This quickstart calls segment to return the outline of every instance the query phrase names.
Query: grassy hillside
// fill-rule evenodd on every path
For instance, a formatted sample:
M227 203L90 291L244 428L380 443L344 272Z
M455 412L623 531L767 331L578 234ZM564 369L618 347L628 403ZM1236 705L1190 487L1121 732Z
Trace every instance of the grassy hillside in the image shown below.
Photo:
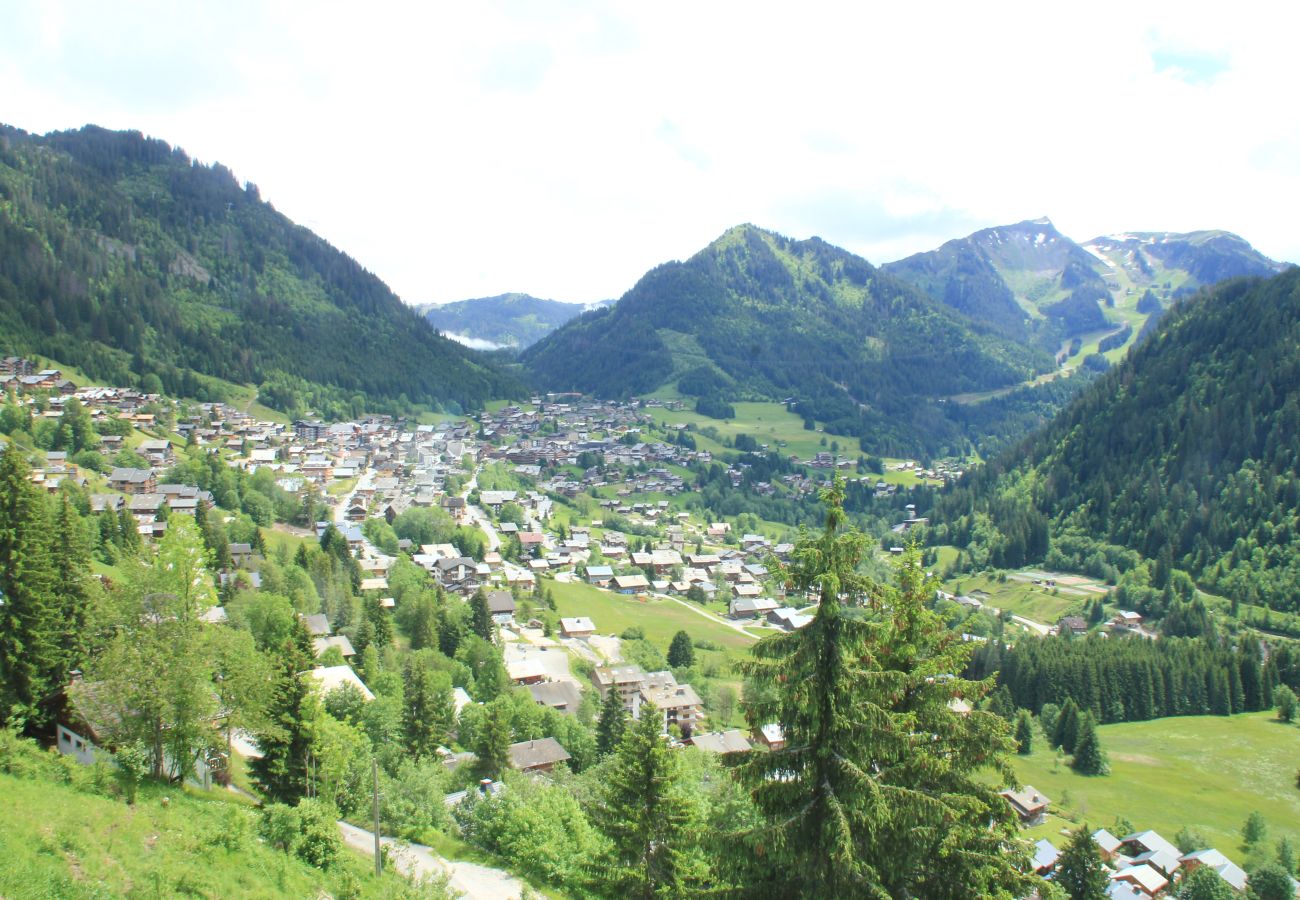
M582 305L538 298L525 294L511 293L492 297L460 301L420 308L427 320L437 329L491 342L503 346L525 349L585 310Z
M329 872L323 872L262 843L256 836L257 813L235 795L197 795L171 787L143 786L134 806L44 777L22 777L0 771L0 895L10 899L119 897L296 898L324 896L392 897L417 896L403 879L387 873L380 883L374 880L372 861L347 850Z
M0 353L43 354L74 364L94 379L116 384L149 384L177 396L225 400L221 387L203 376L259 387L261 401L291 415L309 409L348 416L364 408L395 409L412 403L467 408L521 389L470 351L442 337L362 266L263 202L255 185L240 185L228 168L198 164L178 148L133 132L111 132L96 127L38 136L0 125Z
M1268 712L1232 716L1185 717L1099 726L1101 745L1110 758L1111 774L1100 778L1077 775L1039 739L1032 756L1012 758L1020 781L1040 789L1073 822L1086 821L1094 827L1108 827L1121 815L1140 828L1154 828L1170 839L1185 826L1202 832L1218 849L1242 861L1240 828L1250 813L1258 810L1268 822L1270 842L1286 835L1294 845L1300 844L1300 790L1296 786L1296 771L1300 761L1300 726L1279 724ZM1031 834L1059 839L1058 831L1068 823L1055 816Z

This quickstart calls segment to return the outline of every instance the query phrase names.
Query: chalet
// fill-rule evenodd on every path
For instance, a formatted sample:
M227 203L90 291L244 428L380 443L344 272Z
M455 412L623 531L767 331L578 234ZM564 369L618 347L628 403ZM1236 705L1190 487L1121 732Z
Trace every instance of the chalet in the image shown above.
M308 615L302 616L303 623L312 637L318 637L327 636L332 633L332 628L326 615L322 613Z
M1111 624L1116 627L1131 629L1139 629L1143 621L1143 616L1137 612L1121 610L1111 619Z
M729 603L729 616L738 619L749 619L762 617L779 608L777 601L770 598L756 597L735 597Z
M319 687L321 695L326 696L346 684L356 688L366 701L374 700L374 695L355 673L349 665L340 665L327 667L317 666L306 673L316 682Z
M689 743L693 746L705 751L721 755L748 751L753 748L743 732L738 729L731 729L726 731L695 734L691 736Z
M638 715L641 701L641 690L647 674L637 665L623 665L612 667L596 667L592 673L592 680L603 701L611 689L617 691L623 701L624 708L635 717Z
M346 659L357 655L349 639L345 634L336 636L313 637L313 647L314 655L318 658L331 648L338 648L342 656Z
M1244 892L1247 884L1247 874L1216 849L1206 849L1187 854L1179 858L1183 866L1184 877L1202 866L1209 866L1236 892Z
M1114 859L1121 849L1122 845L1119 839L1104 828L1096 830L1092 835L1093 842L1097 845L1103 861L1108 862Z
M702 700L690 685L679 685L670 671L647 674L641 693L644 702L651 705L657 713L663 716L662 729L666 734L670 726L676 725L683 737L690 737L702 716Z
M518 659L514 659L507 662L506 667L508 676L514 684L531 685L536 685L546 681L547 673L544 665L539 656L531 655Z
M511 764L519 771L530 774L542 774L551 772L557 765L572 758L570 754L552 737L520 742L510 745L509 752Z
M460 523L464 521L467 515L467 504L465 498L457 496L446 496L441 500L441 505L451 516L455 522Z
M492 591L487 593L487 602L488 610L494 622L501 625L511 624L517 607L512 593L508 591Z
M1034 789L1032 785L1025 785L1023 789L1019 791L1011 789L1000 791L1001 795L1006 798L1022 822L1027 825L1035 825L1042 824L1045 820L1049 803L1049 799Z
M249 543L230 543L228 547L232 563L235 567L240 568L246 567L256 555Z
M1034 845L1034 857L1032 863L1035 873L1041 876L1047 875L1054 869L1060 853L1051 842L1045 839L1040 839Z
M359 590L363 592L373 591L374 592L386 591L389 587L387 578L383 577L369 577L360 579Z
M1122 868L1110 876L1112 882L1128 882L1130 892L1135 887L1145 898L1153 898L1162 892L1169 884L1169 880L1152 866L1145 864L1138 864Z
M755 730L754 735L755 742L766 749L773 751L784 749L786 743L783 731L779 723L769 723Z
M157 481L151 470L121 467L111 470L108 480L110 488L125 494L151 494L157 491Z
M649 581L642 575L629 575L627 576L615 576L613 579L615 590L619 593L628 595L632 595L645 592L649 587Z
M602 587L607 586L613 577L613 567L606 565L589 565L585 567L585 578L588 583Z
M140 443L137 451L142 455L154 466L164 466L172 464L175 458L171 442L167 440L147 440Z
M592 636L595 631L595 625L589 617L567 617L561 619L561 632L565 637L576 638L586 638Z
M518 532L518 538L521 548L526 551L530 551L544 546L545 538L543 534L539 532Z
M1059 634L1065 634L1070 633L1078 635L1086 634L1088 630L1088 624L1086 620L1077 616L1066 616L1057 621L1057 629Z
M767 622L788 631L795 631L812 622L814 616L802 614L792 607L783 607L767 612Z
M570 681L553 681L527 685L529 692L538 705L550 707L568 715L575 715L581 702L581 693L577 685Z

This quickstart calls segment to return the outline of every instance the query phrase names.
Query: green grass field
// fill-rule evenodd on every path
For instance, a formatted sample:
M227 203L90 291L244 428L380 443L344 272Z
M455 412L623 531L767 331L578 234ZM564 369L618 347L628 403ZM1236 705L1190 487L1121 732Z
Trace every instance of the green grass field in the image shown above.
M1080 777L1060 761L1038 733L1033 755L1012 757L1020 781L1032 785L1052 800L1052 811L1062 814L1029 832L1031 838L1048 837L1060 844L1060 829L1085 820L1093 828L1109 826L1121 815L1139 829L1154 828L1169 840L1184 826L1200 831L1220 850L1241 863L1241 826L1252 811L1258 810L1268 823L1268 845L1284 835L1295 845L1300 843L1300 792L1295 783L1300 760L1300 726L1279 724L1270 712L1225 716L1182 717L1101 726L1098 730L1102 745L1110 760L1111 774L1103 777Z
M1051 625L1063 616L1082 609L1091 598L1063 592L1053 594L1052 589L1010 579L1004 582L988 575L955 577L944 584L944 589L957 594L971 594L975 591L982 591L989 595L982 599L986 607L995 607L1038 622Z
M724 651L697 651L701 662L728 661L742 657L755 640L731 628L710 620L671 600L661 599L639 600L607 591L582 583L546 582L552 591L561 617L587 616L592 620L599 634L617 634L634 625L642 628L647 639L665 652L677 631L684 630L694 639L709 640L723 647Z
M786 410L783 404L774 402L737 402L732 404L736 412L736 419L720 420L700 415L690 410L672 410L653 408L647 410L659 424L694 424L698 428L713 426L720 435L733 439L739 434L747 434L764 443L787 454L793 453L805 458L824 450L828 450L831 440L838 442L841 456L855 458L862 452L857 438L828 435L804 429L802 417ZM825 447L819 443L824 436L827 442Z

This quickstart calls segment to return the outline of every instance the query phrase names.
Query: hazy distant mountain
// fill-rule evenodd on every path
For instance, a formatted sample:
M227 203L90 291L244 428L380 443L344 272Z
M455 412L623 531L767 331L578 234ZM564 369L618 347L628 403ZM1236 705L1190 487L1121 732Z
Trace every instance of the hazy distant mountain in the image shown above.
M1051 356L958 313L853 254L817 239L796 241L746 224L732 229L686 262L669 262L650 271L613 307L581 315L528 349L521 358L539 387L621 395L644 394L666 386L703 399L793 398L801 412L840 433L860 435L869 446L902 450L957 445L956 429L935 401L950 395L1011 385L1052 367Z
M1080 245L1062 234L1045 218L985 229L932 250L884 265L887 271L916 285L930 296L1013 337L1054 348L1067 339L1129 328L1121 344L1133 341L1149 317L1193 290L1238 275L1273 275L1285 268L1254 250L1245 240L1226 232L1138 233L1099 237Z
M434 327L448 336L472 344L476 342L489 349L504 347L526 348L582 312L611 304L612 300L586 305L537 298L523 293L506 293L498 296L451 302L446 304L421 306L420 310Z

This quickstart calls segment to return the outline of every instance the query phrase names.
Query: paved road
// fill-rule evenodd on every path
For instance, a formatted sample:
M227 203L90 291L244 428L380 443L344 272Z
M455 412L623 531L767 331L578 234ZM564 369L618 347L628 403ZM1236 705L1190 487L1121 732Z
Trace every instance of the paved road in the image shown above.
M1050 633L1051 627L1045 624L1019 616L1013 614L1012 621L1025 627L1041 635L1046 635Z
M381 837L381 844L389 849L388 859L395 870L408 877L436 877L444 873L450 875L449 886L468 900L506 900L520 897L525 887L524 883L503 871L473 863L447 860L425 845L400 843L389 837ZM374 833L342 821L338 823L344 841L347 845L373 856L374 846Z

